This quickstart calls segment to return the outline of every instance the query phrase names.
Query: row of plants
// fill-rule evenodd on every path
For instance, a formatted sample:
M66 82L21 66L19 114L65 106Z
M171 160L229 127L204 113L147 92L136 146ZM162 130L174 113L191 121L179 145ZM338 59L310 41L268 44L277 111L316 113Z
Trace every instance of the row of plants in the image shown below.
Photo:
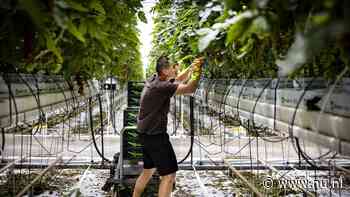
M240 171L241 175L245 177L253 186L257 188L259 192L263 194L265 196L270 196L274 197L281 196L299 196L303 195L303 192L300 188L287 188L289 187L283 188L281 185L280 187L277 183L281 180L277 179L279 178L273 177L271 172L261 172L257 174L250 171ZM250 191L245 182L241 179L235 174L229 170L231 178L234 180L233 182L239 196L243 196L251 194L254 194ZM268 187L266 188L264 181L266 181L266 179L270 179L272 184ZM307 194L304 194L305 195L307 196Z
M42 129L43 126L47 126L47 128L51 128L56 126L61 123L64 122L68 121L69 119L78 118L78 114L79 115L86 110L87 104L88 103L84 103L77 106L72 109L67 110L67 109L64 110L57 114L53 114L47 117L47 120L45 121L42 119L32 123L31 125L30 123L24 124L20 124L16 127L12 127L6 130L7 133L13 133L32 134L33 127L34 128ZM93 124L95 127L95 129L100 126L99 114L93 117ZM97 106L97 100L93 100L91 104L93 108ZM106 112L102 112L103 120L107 119L106 118ZM79 131L75 131L78 129L73 129L73 133ZM85 129L88 130L88 128Z
M35 171L30 174L28 172L24 173L24 169L21 170L23 171L15 171L17 172L10 171L6 174L2 174L0 178L1 179L0 184L0 192L3 197L9 197L14 196L18 193L38 176L39 176L39 172ZM49 184L54 181L61 184L62 186L64 182L65 181L61 178L56 177L53 181L52 177L55 177L55 170L51 170L44 176L38 181L34 183L31 190L29 195L38 195L46 191L54 191L59 189L59 187L55 185Z
M350 47L349 37L350 33L350 3L345 0L324 0L308 1L288 0L284 1L274 0L225 0L221 1L215 0L192 1L186 0L160 0L153 9L154 13L153 48L150 54L151 65L155 65L155 60L162 54L169 54L172 60L180 63L184 67L188 66L195 56L205 56L208 62L204 75L209 78L259 78L283 76L296 77L323 77L327 79L335 79L344 69L349 67ZM154 72L154 66L147 69L147 76Z
M141 80L143 76L141 57L139 50L140 46L138 31L136 27L138 19L146 23L145 15L142 9L141 0L122 0L118 1L110 0L50 0L46 1L40 0L4 0L0 6L0 65L3 72L13 72L18 71L22 73L62 74L69 79L73 76L81 85L90 79L100 79L110 75L116 76L122 80Z

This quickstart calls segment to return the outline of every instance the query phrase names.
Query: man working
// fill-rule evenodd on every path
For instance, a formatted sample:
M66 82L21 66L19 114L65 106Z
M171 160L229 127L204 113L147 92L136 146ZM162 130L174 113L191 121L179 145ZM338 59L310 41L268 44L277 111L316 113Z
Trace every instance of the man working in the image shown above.
M169 197L171 193L173 185L175 181L175 174L178 169L176 156L175 154L167 133L167 115L169 111L170 99L174 94L181 94L192 93L196 90L200 76L201 71L201 67L203 63L203 58L199 58L195 59L191 66L176 77L178 65L171 65L167 57L161 56L157 61L156 68L157 74L148 79L142 92L140 103L140 109L138 117L138 130L140 133L140 140L143 145L143 170L136 182L133 194L133 197L140 197L146 186L156 169L161 177L158 195L160 197ZM188 83L184 84L177 82L186 81L189 77L192 70L193 70L192 76ZM173 81L174 77L176 82L175 83Z

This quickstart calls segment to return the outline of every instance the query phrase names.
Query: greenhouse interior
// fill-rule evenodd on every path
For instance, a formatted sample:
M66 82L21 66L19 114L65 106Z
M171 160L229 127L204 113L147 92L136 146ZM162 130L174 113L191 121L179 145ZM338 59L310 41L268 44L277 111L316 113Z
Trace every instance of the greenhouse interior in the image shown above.
M61 196L156 197L189 197L350 196L350 1L345 0L53 0L0 0L0 197L40 196L45 197ZM160 119L148 118L154 128L166 122L161 134L169 137L170 148L177 158L172 163L177 166L176 172L165 174L160 160L167 161L169 154L164 153L165 142L161 140L151 157L156 170L138 195L140 179L148 169L147 162L150 151L145 139L159 139L142 129L144 110L149 108ZM167 99L150 108L152 89L157 97ZM156 83L162 84L173 91L164 95ZM186 73L186 79L178 80L180 73ZM167 188L164 183L173 175ZM163 188L169 189L169 193L164 193ZM168 61L162 64L163 57Z

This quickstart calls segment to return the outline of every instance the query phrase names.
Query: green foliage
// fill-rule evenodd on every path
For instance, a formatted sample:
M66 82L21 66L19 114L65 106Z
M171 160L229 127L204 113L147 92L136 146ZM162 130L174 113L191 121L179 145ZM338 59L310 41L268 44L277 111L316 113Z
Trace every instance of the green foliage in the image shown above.
M0 5L0 65L15 65L23 72L32 72L61 73L68 77L73 76L78 76L84 80L95 78L99 79L110 75L114 75L121 79L141 80L143 76L141 57L139 50L140 44L136 27L138 18L145 22L144 14L141 10L142 6L141 0L126 1L102 0L50 0L46 1L36 0L21 0L17 1L6 1Z
M154 67L156 59L162 54L171 54L171 58L181 62L184 66L189 64L192 56L187 56L193 54L194 54L199 50L196 44L198 39L195 35L195 31L199 26L198 15L199 9L197 5L193 4L189 1L183 2L187 7L177 7L177 13L172 13L170 8L175 5L170 1L160 1L153 10L158 13L154 19L153 36L153 48L150 53L151 61L147 71L147 75L153 74L155 70ZM190 45L191 42L194 45Z
M288 75L301 77L318 76L329 78L333 78L339 74L345 66L349 66L350 48L349 40L350 28L350 2L342 0L330 0L300 1L288 0L284 1L276 0L259 1L247 0L232 0L218 1L214 0L194 1L161 0L154 8L156 15L154 19L155 25L153 36L153 48L151 53L152 65L161 54L168 54L186 67L195 56L206 55L209 65L205 71L206 76L210 78L255 78L284 76ZM147 76L155 71L153 66L147 70Z
M138 17L142 22L147 23L147 20L144 12L143 11L139 11L138 13Z

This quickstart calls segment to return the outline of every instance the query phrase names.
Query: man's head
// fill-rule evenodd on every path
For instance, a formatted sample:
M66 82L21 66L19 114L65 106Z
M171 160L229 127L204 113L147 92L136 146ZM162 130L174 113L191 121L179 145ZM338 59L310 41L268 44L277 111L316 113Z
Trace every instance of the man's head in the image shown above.
M162 56L158 58L156 66L156 70L159 76L162 78L167 80L168 79L175 78L177 74L178 66L178 64L172 63L170 63L168 57L164 56Z

